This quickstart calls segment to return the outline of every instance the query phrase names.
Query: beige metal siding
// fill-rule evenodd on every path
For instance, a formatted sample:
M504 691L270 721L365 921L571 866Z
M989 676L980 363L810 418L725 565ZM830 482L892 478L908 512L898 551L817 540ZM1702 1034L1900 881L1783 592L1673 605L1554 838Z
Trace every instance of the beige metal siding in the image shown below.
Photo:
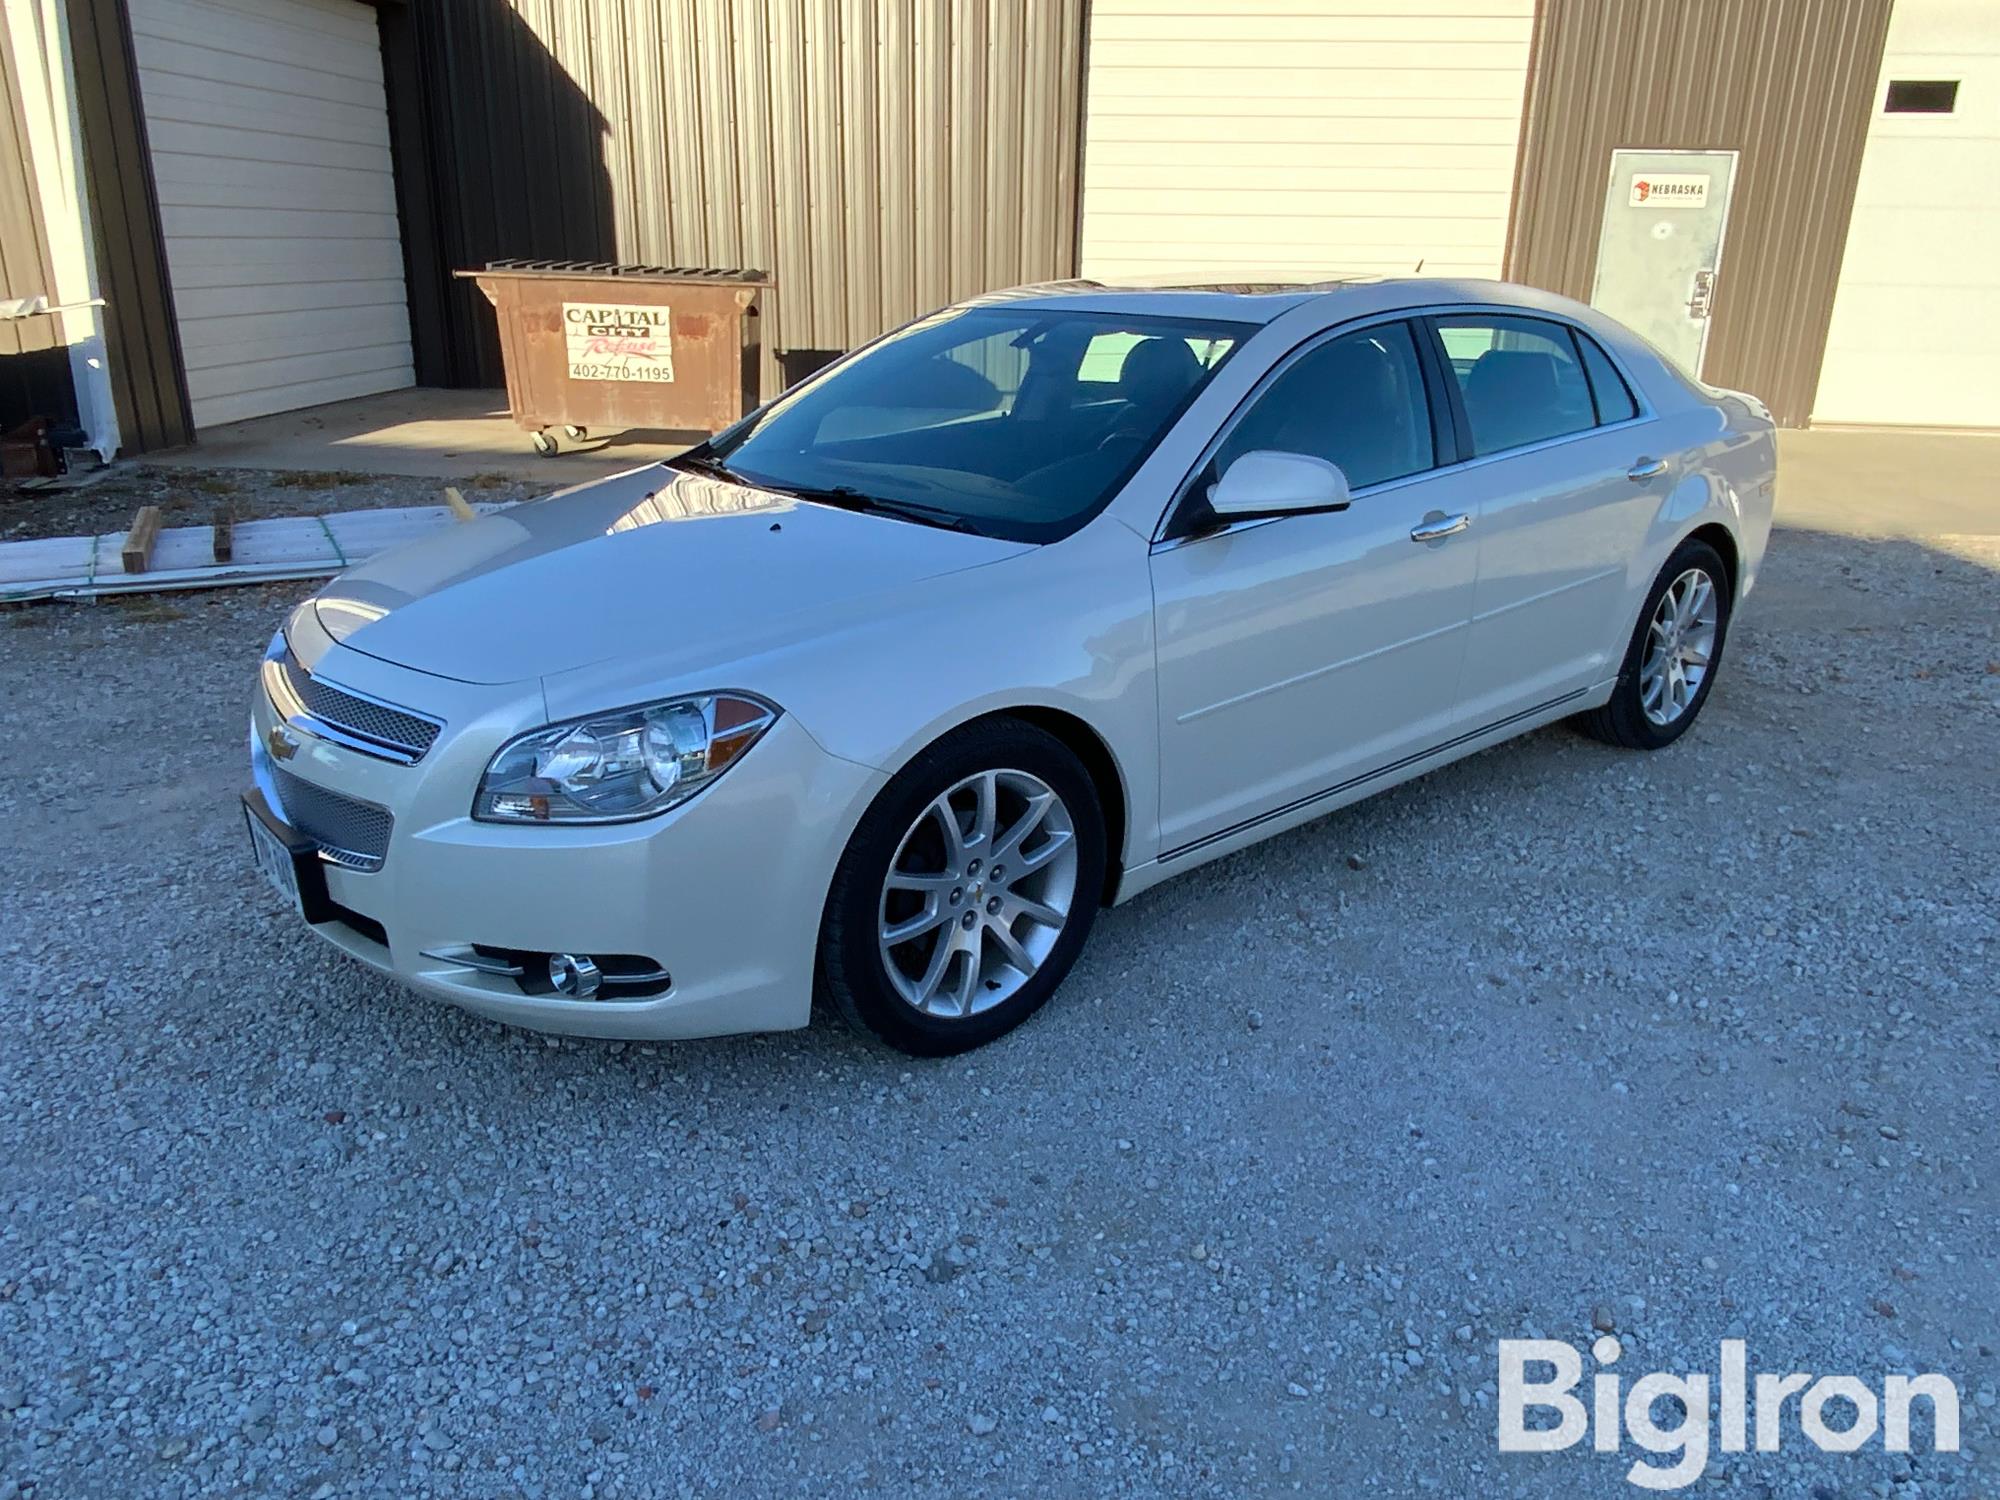
M1536 61L1522 137L1521 174L1508 260L1508 276L1584 299L1590 292L1612 149L1735 149L1741 152L1703 375L1710 381L1755 392L1786 425L1802 425L1811 409L1889 12L1889 0L1543 0L1536 26Z
M11 43L0 35L7 48L0 56L0 299L45 298L50 306L60 302L27 133L22 94L17 81ZM0 319L0 359L59 348L63 342L60 316L52 314L18 319Z
M413 380L410 333L379 43L373 9L357 0L130 0L131 21L180 341L195 424L200 427L408 386Z
M1503 256L1533 24L1534 0L1442 0L1385 6L1378 0L1263 0L1244 8L1219 0L1093 0L1091 21L1081 263L1084 275L1320 276L1347 273L1498 275Z
M1813 414L1816 422L2000 427L2000 380L1993 375L1990 351L2000 346L2000 203L1991 188L2000 178L2000 11L1988 0L1895 0ZM1883 106L1891 80L1957 80L1956 108L1949 114L1885 113Z
M767 391L774 388L778 349L847 349L944 302L1011 284L1073 275L1084 0L508 0L438 0L418 14L428 96L443 114L434 177L459 199L442 207L444 258L461 267L508 255L764 269L775 278L763 329ZM539 223L526 213L483 213L469 197L483 183L503 209L546 172L570 179L580 206L563 224ZM490 313L445 292L450 337L468 350L459 367L490 381L497 376L490 342L469 330ZM529 80L532 106L515 108L513 79ZM508 78L497 78L492 59L508 59Z

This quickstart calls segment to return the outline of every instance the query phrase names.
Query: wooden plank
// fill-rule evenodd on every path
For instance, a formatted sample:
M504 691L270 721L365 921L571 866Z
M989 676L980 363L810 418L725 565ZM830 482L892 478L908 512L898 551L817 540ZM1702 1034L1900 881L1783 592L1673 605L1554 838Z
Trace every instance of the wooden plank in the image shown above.
M338 513L323 517L278 517L240 522L218 514L218 524L158 529L143 573L129 574L111 569L110 559L122 549L129 532L0 543L0 603L55 597L81 597L328 576L454 523L455 511L446 505ZM230 557L226 563L215 560L217 525L228 525ZM468 509L482 515L507 508L490 502L468 502Z
M233 513L225 506L217 511L212 529L212 555L214 562L220 564L232 561L234 548L233 539Z
M124 571L129 574L144 572L160 529L161 513L158 505L147 505L139 508L122 544L121 553Z

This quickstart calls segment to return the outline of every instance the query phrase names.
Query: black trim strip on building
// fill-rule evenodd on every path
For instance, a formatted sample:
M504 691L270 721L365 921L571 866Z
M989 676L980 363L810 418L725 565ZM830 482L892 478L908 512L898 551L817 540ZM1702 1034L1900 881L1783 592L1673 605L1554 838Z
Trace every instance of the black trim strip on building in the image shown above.
M124 453L184 445L194 439L194 430L179 337L126 0L66 0L100 293L103 297L107 361Z

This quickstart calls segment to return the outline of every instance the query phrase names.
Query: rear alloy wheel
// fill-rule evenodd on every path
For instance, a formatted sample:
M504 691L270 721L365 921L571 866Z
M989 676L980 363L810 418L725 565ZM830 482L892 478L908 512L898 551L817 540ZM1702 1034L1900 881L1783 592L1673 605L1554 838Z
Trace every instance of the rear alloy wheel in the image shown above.
M1577 717L1577 725L1592 736L1625 748L1658 749L1671 743L1690 727L1710 692L1725 641L1730 611L1727 573L1718 554L1704 542L1688 540L1668 560L1649 593L1609 703Z
M1093 918L1104 878L1105 840L1101 810L1089 775L1060 741L1033 726L1005 720L973 725L926 751L886 788L859 827L835 878L822 928L819 987L847 1017L893 1047L921 1055L949 1055L979 1045L1016 1026L1045 1001L1074 961Z
M1661 729L1667 728L1689 711L1705 682L1718 639L1719 597L1714 578L1698 566L1681 573L1662 595L1650 621L1640 667L1640 703L1648 720Z

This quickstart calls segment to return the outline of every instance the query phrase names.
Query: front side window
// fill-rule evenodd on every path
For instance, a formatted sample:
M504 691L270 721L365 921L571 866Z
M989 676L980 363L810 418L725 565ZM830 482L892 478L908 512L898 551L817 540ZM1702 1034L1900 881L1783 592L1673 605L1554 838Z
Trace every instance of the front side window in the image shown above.
M1537 319L1504 315L1456 315L1439 319L1435 325L1450 369L1457 382L1477 457L1586 430L1597 424L1589 385L1567 326Z
M1106 503L1251 329L1231 322L1071 311L1003 303L948 311L905 328L834 371L780 398L752 419L717 437L697 461L718 462L746 482L858 509L874 504L1010 540L1051 541L1069 533Z
M1219 475L1242 453L1273 449L1328 459L1342 469L1351 488L1386 482L1434 467L1433 433L1417 350L1408 324L1378 325L1331 340L1305 352L1279 374L1234 427L1217 452L1213 471Z

